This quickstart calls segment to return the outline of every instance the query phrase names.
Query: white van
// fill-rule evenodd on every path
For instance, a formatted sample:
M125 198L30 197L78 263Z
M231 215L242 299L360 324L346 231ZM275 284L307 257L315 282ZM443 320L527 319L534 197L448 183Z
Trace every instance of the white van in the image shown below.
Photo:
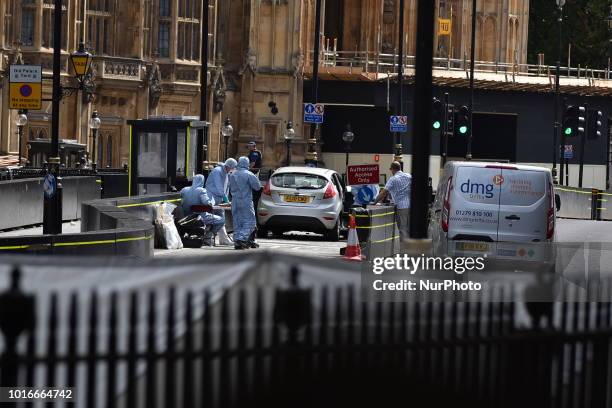
M437 193L430 214L429 234L433 241L434 253L439 256L484 256L503 259L527 261L535 261L554 264L554 252L551 244L555 238L555 205L558 201L555 196L551 172L547 168L513 164L469 161L471 162L450 162L446 164L437 189Z

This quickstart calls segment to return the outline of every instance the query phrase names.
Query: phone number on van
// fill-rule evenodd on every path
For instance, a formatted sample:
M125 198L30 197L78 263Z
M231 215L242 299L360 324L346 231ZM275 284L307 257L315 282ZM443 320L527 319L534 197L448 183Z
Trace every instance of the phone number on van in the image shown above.
M493 217L493 213L490 211L470 210L456 210L455 212L457 216L465 216L482 217L486 217L490 218Z

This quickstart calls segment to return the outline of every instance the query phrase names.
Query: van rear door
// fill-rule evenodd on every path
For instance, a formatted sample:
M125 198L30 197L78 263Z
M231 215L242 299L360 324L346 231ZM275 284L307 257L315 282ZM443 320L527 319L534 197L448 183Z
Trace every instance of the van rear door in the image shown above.
M452 189L449 202L450 212L447 238L458 240L479 241L497 241L498 235L500 185L495 183L501 178L500 170L495 168L459 166L456 170L452 183Z
M548 212L551 200L548 196L550 179L547 171L517 169L503 167L502 172L500 206L498 240L509 242L526 242L545 241L547 233Z

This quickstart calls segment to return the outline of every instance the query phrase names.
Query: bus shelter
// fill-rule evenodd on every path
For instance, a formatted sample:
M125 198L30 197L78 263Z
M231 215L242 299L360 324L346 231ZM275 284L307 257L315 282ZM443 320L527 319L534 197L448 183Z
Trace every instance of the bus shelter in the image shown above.
M132 120L127 122L130 127L129 176L129 195L141 195L162 193L170 191L174 188L179 189L191 183L194 175L202 172L203 155L202 142L202 132L198 131L209 125L195 117L155 117L144 120Z

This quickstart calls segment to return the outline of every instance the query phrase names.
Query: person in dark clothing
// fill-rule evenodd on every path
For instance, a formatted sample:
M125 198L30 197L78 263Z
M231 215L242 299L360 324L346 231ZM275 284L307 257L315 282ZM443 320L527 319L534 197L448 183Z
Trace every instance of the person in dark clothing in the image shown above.
M248 166L250 171L257 175L257 174L261 168L262 164L262 154L256 147L256 142L252 141L248 143L249 152L247 156L249 160L250 165Z

